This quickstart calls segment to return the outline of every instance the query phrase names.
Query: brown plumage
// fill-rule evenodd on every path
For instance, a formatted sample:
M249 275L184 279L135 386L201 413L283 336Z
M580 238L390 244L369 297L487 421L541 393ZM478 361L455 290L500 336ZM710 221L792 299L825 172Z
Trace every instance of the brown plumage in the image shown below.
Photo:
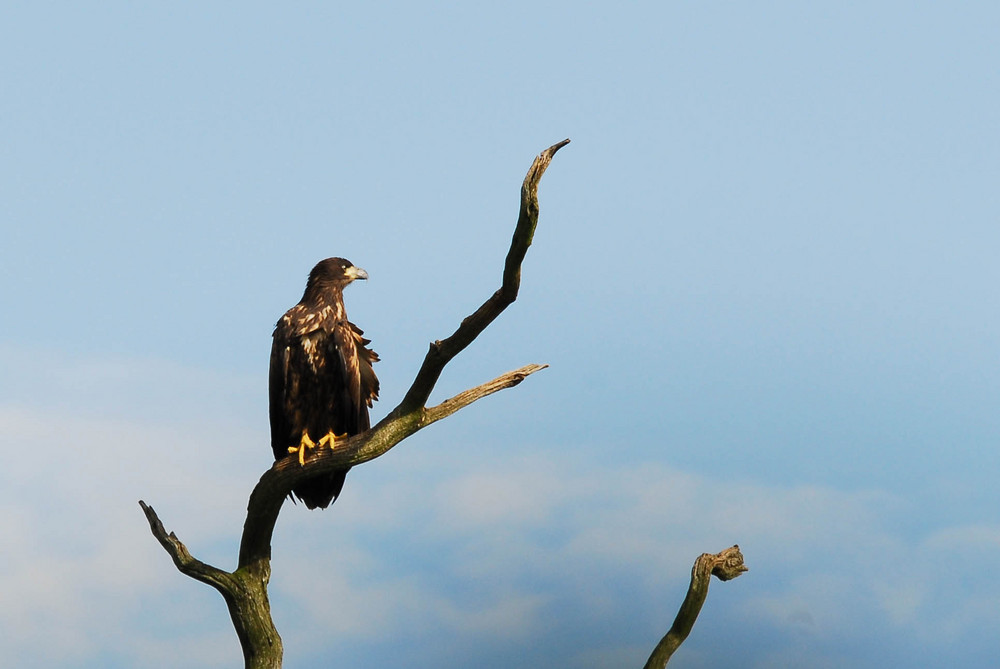
M348 321L343 299L343 289L355 279L367 279L367 273L343 258L329 258L318 263L311 272L302 299L279 320L274 331L270 363L269 385L271 438L275 459L287 457L291 449L304 455L303 449L327 444L331 435L337 438L359 434L370 427L368 410L378 395L379 383L371 365L378 360L377 354L366 346L371 342L363 337L363 331ZM348 469L308 480L293 489L293 496L302 500L308 508L327 508L340 494Z

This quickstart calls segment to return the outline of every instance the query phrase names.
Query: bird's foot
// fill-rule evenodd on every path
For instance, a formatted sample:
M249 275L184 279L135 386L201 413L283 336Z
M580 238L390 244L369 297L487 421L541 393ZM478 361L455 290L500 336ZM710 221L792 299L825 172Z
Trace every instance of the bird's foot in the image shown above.
M320 448L327 446L332 449L334 446L336 440L345 438L348 436L346 432L342 434L337 435L331 430L319 440L316 446Z
M348 436L346 432L337 436L332 430L318 440L318 442L314 442L309 436L307 431L303 431L299 446L293 446L288 448L289 454L298 453L300 465L304 465L307 453L311 449L317 449L325 447L333 448L336 440L345 438Z
M312 441L308 434L308 432L304 430L301 437L299 446L293 446L288 448L289 454L298 453L298 458L301 466L304 464L308 449L313 449L318 447L317 443ZM323 440L321 438L320 444L321 446Z

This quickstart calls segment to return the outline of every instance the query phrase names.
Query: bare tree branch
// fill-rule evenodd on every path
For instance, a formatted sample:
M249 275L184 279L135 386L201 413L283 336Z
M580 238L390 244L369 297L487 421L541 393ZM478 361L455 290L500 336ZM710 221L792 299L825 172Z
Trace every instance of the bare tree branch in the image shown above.
M529 365L459 394L429 409L426 403L445 365L473 341L517 296L520 280L520 266L531 243L538 218L537 188L542 175L556 152L568 143L567 139L548 148L536 157L522 185L519 216L504 266L502 286L475 312L466 318L449 338L432 343L423 363L402 402L370 430L338 443L334 449L320 449L301 466L293 455L277 462L263 475L250 495L236 572L229 573L196 560L172 532L169 536L152 508L140 501L153 533L182 573L215 587L225 598L243 649L246 669L277 669L281 667L282 645L270 615L266 588L270 575L271 539L282 504L295 484L320 474L364 463L382 455L411 434L497 391L517 385L530 374L543 369L546 365Z
M517 385L529 375L547 367L535 364L506 373L489 382L465 391L431 408L421 408L402 415L397 408L370 430L337 443L334 449L319 449L301 466L296 456L290 456L278 462L264 474L251 494L238 563L241 567L270 556L270 544L274 526L285 498L296 484L318 474L335 471L365 463L384 454L404 439L430 424L448 416L476 401L501 390Z
M489 382L463 392L433 407L426 409L423 425L425 426L449 416L472 403L494 393L520 384L528 375L546 368L547 365L532 364L504 374Z
M700 612L708 593L710 578L713 574L723 582L737 577L748 570L737 544L717 554L703 554L697 558L692 569L691 582L686 596L671 628L658 644L645 664L644 669L663 669L672 655L688 636L691 631Z
M282 642L270 615L267 587L270 575L269 561L263 560L249 567L230 573L194 559L181 541L172 532L168 534L153 508L139 500L140 505L146 516L153 534L172 558L179 572L210 585L220 592L226 603L244 654L246 669L280 669L283 652Z
M459 398L471 397L468 403L502 388L485 393L480 392L508 376L517 381L503 387L515 385L527 375L545 367L537 365L527 367L461 394L428 411L425 405L445 365L467 346L516 298L520 281L520 265L532 241L539 214L537 191L540 179L556 152L570 141L565 140L548 148L536 157L522 184L519 215L505 263L502 286L476 312L464 319L457 330L449 337L432 343L422 365L402 402L370 430L337 444L334 449L320 449L301 466L295 457L285 458L264 474L251 496L240 551L239 566L270 556L271 535L284 498L296 483L316 475L363 463L382 455L405 438L446 415L445 410L455 407L450 413L462 407Z
M151 531L172 558L176 567L182 573L195 579L210 585L221 591L231 586L231 574L195 559L190 553L184 544L172 532L168 534L152 507L140 500L139 504L142 508L150 525Z
M519 216L505 262L502 285L478 310L464 320L456 331L447 339L432 343L418 374L398 409L406 412L425 405L444 366L476 338L507 306L515 301L519 289L521 264L532 241L539 214L537 190L541 178L557 151L568 144L570 140L566 139L548 148L536 157L522 184Z

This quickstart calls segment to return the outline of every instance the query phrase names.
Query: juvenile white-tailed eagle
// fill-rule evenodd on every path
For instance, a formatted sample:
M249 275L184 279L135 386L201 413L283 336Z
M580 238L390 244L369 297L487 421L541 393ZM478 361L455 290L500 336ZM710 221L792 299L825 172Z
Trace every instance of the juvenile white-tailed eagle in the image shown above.
M370 341L363 337L363 331L347 320L342 290L355 279L368 279L367 273L347 260L335 257L320 261L310 273L302 299L279 320L274 331L269 374L269 407L272 447L276 460L297 452L303 464L308 449L332 445L334 440L361 433L370 427L368 410L378 395L379 383L371 365L379 359L376 353L367 347ZM308 508L327 508L341 492L348 469L307 480L293 488L293 496L302 500Z

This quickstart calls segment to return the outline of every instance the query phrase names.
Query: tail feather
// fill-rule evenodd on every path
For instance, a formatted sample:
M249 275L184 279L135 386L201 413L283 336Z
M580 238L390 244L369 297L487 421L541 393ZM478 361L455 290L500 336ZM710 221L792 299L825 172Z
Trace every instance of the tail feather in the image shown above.
M349 468L347 469L309 479L293 488L292 494L303 502L308 509L320 508L325 509L335 501L342 491Z

